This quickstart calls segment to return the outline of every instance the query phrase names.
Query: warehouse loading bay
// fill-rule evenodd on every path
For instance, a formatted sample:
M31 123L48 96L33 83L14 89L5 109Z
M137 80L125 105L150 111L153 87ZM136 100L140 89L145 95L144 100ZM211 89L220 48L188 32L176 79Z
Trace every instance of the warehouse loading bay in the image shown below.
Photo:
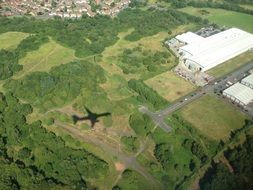
M225 99L240 109L244 112L253 117L253 87L248 84L244 84L244 80L248 78L252 78L253 74L253 62L251 62L237 70L230 74L222 78L215 81L214 84L214 89L213 89L215 94L224 99ZM236 90L235 94L233 94L232 98L227 96L225 93L227 91L231 88L235 88L237 86L241 87L240 88Z

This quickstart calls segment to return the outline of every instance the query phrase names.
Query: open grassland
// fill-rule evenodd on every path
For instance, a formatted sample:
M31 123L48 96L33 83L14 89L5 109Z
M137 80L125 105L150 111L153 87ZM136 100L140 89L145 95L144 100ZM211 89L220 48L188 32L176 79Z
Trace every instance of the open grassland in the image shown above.
M124 39L126 36L133 32L133 29L129 29L128 31L122 32L118 34L119 39L113 46L107 47L103 53L102 53L104 58L110 57L116 54L116 55L123 51L124 49L129 48L133 48L139 46L137 45L141 45L143 46L147 49L158 51L168 50L163 46L162 42L165 41L163 40L169 37L169 34L166 32L160 32L152 36L145 37L137 41L131 42ZM184 25L177 28L173 30L171 36L175 35L182 32L186 31L189 29L194 27L193 23L188 25Z
M118 34L119 40L112 46L108 47L104 50L102 54L103 58L102 59L99 63L108 73L115 74L119 75L123 77L127 80L134 78L139 78L142 73L134 74L124 74L121 69L118 65L118 56L122 54L122 52L126 49L131 49L140 46L145 48L145 50L150 50L154 52L159 51L169 51L163 45L163 41L170 36L167 32L160 32L152 36L145 37L137 41L132 42L125 40L125 37L134 31L133 29L129 29L128 31L122 32ZM184 25L177 28L173 30L171 36L176 35L177 34L188 30L191 28L195 27L195 25L191 24L187 25ZM167 67L171 68L170 67L176 62L172 61L167 64ZM148 79L148 76L144 76L147 77Z
M155 189L155 188L150 181L148 181L142 176L140 174L130 170L126 170L122 175L120 180L119 181L117 185L121 188L119 189L130 190L136 190L143 189L148 190Z
M177 99L196 89L196 87L195 87L189 82L180 77L171 71L170 71L163 73L147 80L145 82L146 84L155 90L163 97L169 101L173 101Z
M232 11L228 11L221 9L201 8L186 7L186 8L179 9L182 11L196 16L200 16L203 18L205 18L212 22L222 26L231 27L237 27L239 28L253 33L253 15L246 14ZM205 10L210 13L203 14L203 10Z
M62 65L60 64L65 64L75 59L74 52L74 50L64 47L52 40L49 40L51 41L41 46L38 50L30 52L23 58L19 61L19 64L23 65L23 70L17 74L14 78L18 78L24 76L25 74L37 71L49 71L52 67Z
M212 69L206 72L209 74L215 77L220 77L231 72L237 68L249 62L249 61L253 61L253 52L246 52L220 65L219 65Z
M160 32L153 36L151 36L145 37L137 41L131 42L124 39L124 38L135 30L131 29L127 30L129 31L119 33L118 35L119 39L113 46L107 47L103 53L102 53L105 58L118 54L127 48L133 48L139 46L137 45L142 45L146 47L148 49L156 50L159 51L166 50L166 48L162 46L162 42L167 36L168 38L168 33L164 32Z
M107 81L106 83L101 85L102 88L106 91L107 95L108 96L110 100L120 100L131 96L132 94L128 88L127 86L127 82L122 76L114 74L109 77L107 77Z
M231 131L243 127L244 121L247 117L243 114L236 110L234 107L218 98L210 95L207 95L202 97L198 100L186 106L180 111L184 119L185 119L197 128L200 132L209 137L215 140L221 140L219 139L226 140L229 136Z
M0 49L15 49L20 42L21 41L29 35L30 34L19 32L8 32L6 33L0 34Z

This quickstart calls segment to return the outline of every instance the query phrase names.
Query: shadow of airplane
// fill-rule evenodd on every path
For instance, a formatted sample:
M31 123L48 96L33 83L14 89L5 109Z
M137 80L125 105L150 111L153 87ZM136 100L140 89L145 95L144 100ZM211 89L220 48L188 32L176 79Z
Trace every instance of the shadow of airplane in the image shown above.
M93 128L95 124L95 123L99 122L98 118L101 117L103 117L111 115L111 113L107 112L99 114L94 113L90 111L86 106L85 109L88 114L88 115L84 117L80 117L76 115L72 115L72 118L75 125L78 121L90 120L91 124L91 128Z

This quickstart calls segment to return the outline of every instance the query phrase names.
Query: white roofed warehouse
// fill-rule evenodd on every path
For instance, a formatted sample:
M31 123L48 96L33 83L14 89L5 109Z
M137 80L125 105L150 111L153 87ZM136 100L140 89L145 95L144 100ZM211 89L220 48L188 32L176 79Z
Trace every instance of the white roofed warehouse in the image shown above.
M244 84L244 85L249 87L253 89L253 74L252 74L248 76L243 79L242 79L241 83Z
M252 102L253 98L253 89L249 88L249 87L242 84L238 82L236 83L230 87L223 91L223 95L227 97L233 101L234 102L239 104L243 106L245 106L250 103Z
M189 32L176 36L176 39L186 44L178 49L181 58L186 66L191 70L195 71L199 70L204 71L208 70L243 53L253 48L253 34L244 31L236 28L233 28L226 30L210 36L205 38L194 33Z

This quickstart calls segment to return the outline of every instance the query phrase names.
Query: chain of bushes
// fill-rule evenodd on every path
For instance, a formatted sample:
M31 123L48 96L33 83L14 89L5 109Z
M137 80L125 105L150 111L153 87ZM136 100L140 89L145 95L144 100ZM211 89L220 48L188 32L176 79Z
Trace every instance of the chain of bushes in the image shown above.
M159 109L163 108L168 105L168 101L162 97L154 90L148 86L142 81L141 80L131 79L128 83L129 88L130 88L139 94L140 95L136 98L140 101L146 103L151 103L151 104L155 109Z

